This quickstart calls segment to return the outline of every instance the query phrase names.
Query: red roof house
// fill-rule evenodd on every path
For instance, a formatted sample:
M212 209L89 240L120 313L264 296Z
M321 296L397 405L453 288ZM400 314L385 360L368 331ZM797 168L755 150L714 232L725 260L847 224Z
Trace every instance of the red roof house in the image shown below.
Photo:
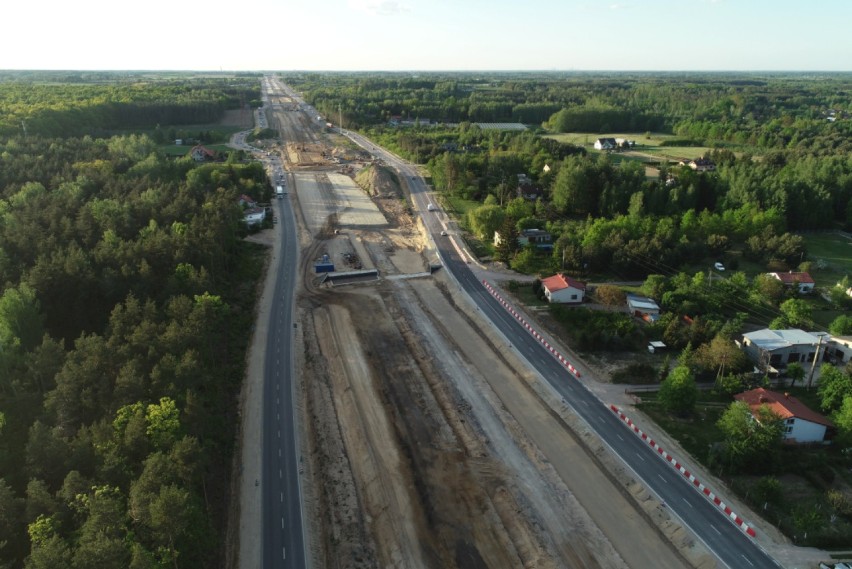
M586 288L586 284L561 273L555 275L541 280L542 284L547 300L552 303L582 303Z
M735 400L746 402L754 413L764 404L783 420L785 428L784 439L793 442L821 442L825 439L826 431L834 428L833 423L827 418L809 408L796 398L786 393L780 393L760 388L734 395Z
M792 287L798 284L799 293L808 293L813 291L815 284L814 279L806 272L791 272L767 273L771 276L781 281L786 286Z
M190 151L190 155L194 160L198 162L211 161L216 159L216 152L207 148L202 145L195 145Z

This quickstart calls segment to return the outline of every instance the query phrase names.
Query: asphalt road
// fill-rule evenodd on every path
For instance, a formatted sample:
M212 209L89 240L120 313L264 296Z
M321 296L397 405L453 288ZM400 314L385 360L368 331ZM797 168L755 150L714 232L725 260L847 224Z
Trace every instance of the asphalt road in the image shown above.
M262 468L262 550L263 568L293 568L304 569L306 565L305 533L303 523L301 489L302 464L295 425L296 411L294 405L294 371L292 354L294 293L297 272L298 246L294 213L289 197L274 200L273 207L277 208L280 251L279 265L272 268L277 274L271 306L264 371L263 437ZM295 182L290 176L290 191Z

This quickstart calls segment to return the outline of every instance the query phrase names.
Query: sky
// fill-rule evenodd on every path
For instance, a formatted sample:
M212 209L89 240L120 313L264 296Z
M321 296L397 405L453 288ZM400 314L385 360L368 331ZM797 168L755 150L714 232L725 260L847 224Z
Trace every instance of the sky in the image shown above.
M852 18L852 0L225 0L147 0L130 4L113 0L9 0L0 10L0 69L147 70L383 70L391 71L486 70L844 71L852 71L852 43L846 30Z

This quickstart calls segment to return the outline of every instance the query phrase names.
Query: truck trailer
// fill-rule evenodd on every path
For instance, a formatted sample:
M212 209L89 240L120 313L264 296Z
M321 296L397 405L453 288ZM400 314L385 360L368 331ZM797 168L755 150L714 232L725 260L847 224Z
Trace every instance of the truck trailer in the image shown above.
M282 185L277 185L276 188L276 195L278 199L283 199L284 195L284 189Z

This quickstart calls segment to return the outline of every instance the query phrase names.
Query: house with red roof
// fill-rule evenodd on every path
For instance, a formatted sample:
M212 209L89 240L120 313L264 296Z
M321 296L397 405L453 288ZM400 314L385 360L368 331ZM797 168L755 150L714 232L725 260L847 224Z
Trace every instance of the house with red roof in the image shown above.
M760 388L734 395L735 400L746 402L750 408L754 416L757 416L757 411L763 404L780 417L784 424L783 440L798 443L806 443L823 442L829 433L834 430L834 424L826 417L812 410L796 398L786 393L780 393Z
M541 280L542 284L547 300L552 303L582 303L586 288L586 284L561 273L555 275Z
M196 145L191 149L189 153L193 160L197 162L213 161L217 158L216 152L207 148L202 145Z
M814 291L815 281L807 272L772 272L767 274L779 280L786 286L791 287L798 286L799 293L809 293Z

